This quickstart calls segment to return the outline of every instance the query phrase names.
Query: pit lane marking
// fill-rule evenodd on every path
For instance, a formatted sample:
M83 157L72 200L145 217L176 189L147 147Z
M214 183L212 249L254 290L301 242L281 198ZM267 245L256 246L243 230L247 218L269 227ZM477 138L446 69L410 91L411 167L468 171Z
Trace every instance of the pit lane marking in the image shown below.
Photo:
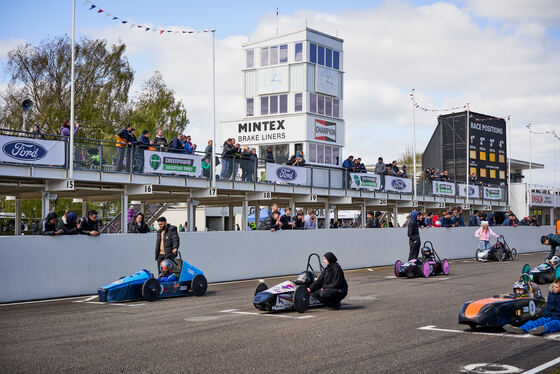
M274 314L269 314L253 312L247 312L239 311L236 309L229 309L227 310L223 310L220 312L225 313L247 315L261 316L268 317L286 318L293 319L307 319L315 317L311 315L301 316L293 316Z
M534 368L530 370L523 372L526 374L533 374L538 373L546 369L559 363L560 363L560 357L557 358L552 360Z
M468 334L480 335L495 336L499 336L515 338L520 338L525 339L539 337L529 334L519 335L504 333L481 332L475 331L469 331L449 329L436 328L436 326L432 325L427 326L419 327L419 330L431 331L435 331L455 333ZM560 334L551 334L553 335L548 335L543 338L551 340L557 340L560 338Z

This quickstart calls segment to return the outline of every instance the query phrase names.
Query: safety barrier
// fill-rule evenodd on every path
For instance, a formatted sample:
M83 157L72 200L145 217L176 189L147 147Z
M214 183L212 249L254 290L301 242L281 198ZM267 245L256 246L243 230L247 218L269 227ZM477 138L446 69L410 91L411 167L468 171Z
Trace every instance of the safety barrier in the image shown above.
M203 270L210 282L227 281L292 274L302 271L308 254L314 252L321 254L332 250L338 257L343 268L350 269L393 264L396 259L406 259L408 255L408 241L405 228L387 229L347 229L267 232L206 232L180 233L181 244L180 249L184 259ZM155 249L155 233L147 234L126 234L95 237L79 236L45 237L38 236L0 237L0 302L7 302L91 294L95 293L97 288L143 268L155 271L154 253ZM475 227L459 228L433 228L421 231L422 241L431 240L440 257L451 259L472 258L479 243L473 235ZM540 236L554 232L554 226L536 227L495 227L494 232L504 235L509 245L515 247L519 253L538 251L546 249L539 241Z

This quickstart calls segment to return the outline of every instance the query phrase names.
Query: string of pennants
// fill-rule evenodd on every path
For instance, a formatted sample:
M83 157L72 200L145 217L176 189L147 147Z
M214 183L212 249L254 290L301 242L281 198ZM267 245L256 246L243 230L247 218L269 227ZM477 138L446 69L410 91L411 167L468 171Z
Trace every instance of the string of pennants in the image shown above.
M426 108L422 106L417 103L413 92L411 93L410 94L410 98L416 108L423 111L428 112L448 112L467 108L467 105L448 108L442 108L434 109Z
M88 10L93 11L100 15L104 15L105 17L110 18L114 21L117 21L124 25L128 25L131 29L134 28L138 30L142 30L145 32L156 32L160 35L165 34L176 34L180 35L187 34L193 34L214 32L214 29L206 29L198 31L192 30L172 30L165 28L157 28L145 26L134 23L122 18L116 16L110 13L106 10L100 8L89 0L84 0L83 5L85 6L90 5Z
M505 120L505 118L498 117L488 118L480 118L476 117L471 114L470 115L470 119L475 121L476 122L485 122L490 121ZM510 116L508 114L507 118L508 122L510 120Z

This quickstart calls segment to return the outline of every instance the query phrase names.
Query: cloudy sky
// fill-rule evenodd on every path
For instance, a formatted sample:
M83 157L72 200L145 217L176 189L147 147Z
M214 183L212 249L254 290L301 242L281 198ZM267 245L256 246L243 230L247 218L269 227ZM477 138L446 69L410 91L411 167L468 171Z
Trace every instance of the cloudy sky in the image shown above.
M347 127L345 155L354 153L372 164L380 154L386 159L396 159L412 141L412 108L409 96L411 88L416 88L417 100L422 106L435 109L461 106L468 102L473 111L503 117L511 115L511 158L529 160L528 122L536 132L556 131L560 136L560 0L488 0L426 1L288 1L276 2L250 1L207 1L91 0L93 4L117 17L139 25L176 30L216 29L216 63L217 121L240 118L243 114L242 97L242 43L276 34L276 7L279 7L279 33L294 31L307 26L344 38L345 86L344 112ZM186 104L191 124L187 131L199 145L204 144L211 134L211 76L212 40L208 34L183 35L151 33L128 27L90 10L83 0L76 0L77 34L127 43L127 56L136 74L135 89L156 70L161 71L167 83ZM0 4L0 65L5 65L7 52L19 43L33 43L71 31L71 0L51 2L21 0ZM553 185L553 138L548 135L533 135L533 161L545 164L545 170L533 172L534 183ZM418 150L423 150L437 122L437 113L416 111ZM557 167L560 176L560 142L556 141ZM2 68L0 75L0 86L9 80Z

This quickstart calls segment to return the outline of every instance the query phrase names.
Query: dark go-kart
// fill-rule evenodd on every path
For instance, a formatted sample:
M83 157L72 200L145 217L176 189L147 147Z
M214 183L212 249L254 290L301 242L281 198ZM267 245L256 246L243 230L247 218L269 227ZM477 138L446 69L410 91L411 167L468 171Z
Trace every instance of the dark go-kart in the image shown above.
M544 262L530 270L529 275L530 273L531 280L538 284L544 284L553 282L555 279L560 277L560 265L556 255L555 258L553 257L549 263ZM528 264L524 266L529 266Z
M98 289L99 302L117 302L144 299L150 301L154 301L159 298L163 298L189 295L202 296L206 294L207 288L207 281L202 271L182 260L180 252L174 260L173 272L177 277L178 281L161 281L145 268L131 275L122 277L118 280L110 284Z
M421 250L421 257L417 259L413 259L404 263L399 260L396 261L394 267L394 272L397 277L406 277L410 278L415 277L423 277L427 278L432 275L448 275L450 271L450 265L448 260L446 259L441 260L434 249L433 244L427 240Z
M320 301L312 297L306 289L311 285L318 275L313 268L311 264L312 257L316 257L319 263L319 269L321 273L325 267L322 265L320 256L314 252L308 256L306 270L294 281L288 280L270 288L265 283L261 283L257 286L253 300L253 304L258 310L272 312L270 311L292 310L302 313L310 307L323 305ZM303 282L299 279L305 279Z
M527 286L529 290L528 295L518 296L514 294L501 294L493 297L467 302L463 305L459 313L458 320L458 324L467 324L473 330L480 327L485 328L500 327L507 324L510 324L518 326L530 320L536 319L540 317L546 308L546 301L538 285L530 281L529 271L530 267L525 264L521 279Z
M483 251L478 248L475 253L475 259L480 262L491 261L496 261L501 262L507 260L515 261L518 257L517 250L514 248L510 248L505 239L503 235L499 235L497 239L495 244L491 246L491 248Z

